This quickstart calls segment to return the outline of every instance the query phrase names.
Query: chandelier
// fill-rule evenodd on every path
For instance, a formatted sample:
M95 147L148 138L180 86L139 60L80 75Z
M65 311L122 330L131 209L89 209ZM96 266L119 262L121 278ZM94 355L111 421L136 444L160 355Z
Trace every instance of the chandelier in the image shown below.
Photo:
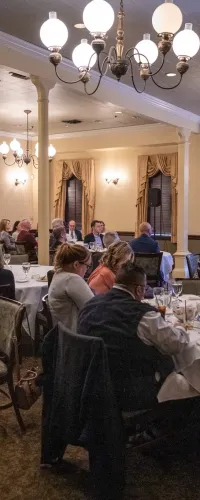
M40 39L50 52L49 60L54 65L56 74L59 80L68 84L83 82L85 91L89 95L94 94L100 85L103 76L107 74L108 70L119 80L129 72L133 87L139 94L145 90L147 80L151 79L156 86L162 89L174 89L180 84L183 76L189 68L190 59L199 51L200 41L198 35L193 31L191 23L186 23L185 28L177 33L182 24L183 18L181 11L171 0L167 0L155 9L152 18L153 29L158 33L158 46L150 38L150 34L144 34L142 39L136 46L124 51L125 32L124 27L124 1L120 0L120 9L118 13L118 21L115 46L111 46L107 52L105 52L107 33L114 23L114 11L111 5L105 0L92 0L85 8L83 12L83 23L90 33L92 40L91 45L87 39L82 39L80 44L73 49L72 58L73 62L80 72L77 81L65 81L58 75L57 67L62 60L60 51L67 41L68 37L68 30L65 24L57 18L56 12L50 12L48 20L43 23L40 30ZM172 87L163 86L156 81L156 77L164 66L166 55L172 47L174 52L178 59L176 66L176 81ZM98 82L94 90L89 92L87 85L90 79L90 70L96 63L99 75ZM135 77L135 67L144 83L138 88ZM159 67L152 68L160 53L161 59Z
M16 140L16 138L13 139L10 144L10 148L9 148L8 144L4 141L0 146L0 153L4 162L8 166L12 166L16 163L21 168L24 164L27 166L32 162L34 168L38 169L38 144L36 144L35 149L35 155L29 152L29 115L31 112L31 110L23 110L27 117L26 122L26 154L20 146L20 142ZM49 161L53 161L52 160L56 153L56 150L52 144L48 148L48 155ZM13 163L9 164L6 160L10 149L12 151L14 159Z

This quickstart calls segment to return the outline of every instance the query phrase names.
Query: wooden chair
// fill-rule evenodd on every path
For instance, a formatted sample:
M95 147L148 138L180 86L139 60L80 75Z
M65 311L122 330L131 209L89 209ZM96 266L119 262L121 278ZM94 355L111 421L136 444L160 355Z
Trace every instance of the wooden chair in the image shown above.
M191 254L193 253L186 255L186 259L188 267L189 275L190 279L196 278L198 277L198 273L197 271L198 267L198 263L200 256L199 254Z
M13 371L15 358L13 338L16 337L18 345L20 345L21 337L22 322L24 317L25 310L25 306L16 301L1 297L0 300L0 385L7 383L9 391L8 394L4 389L0 389L0 393L10 400L8 401L10 402L0 405L0 410L6 409L13 406L17 420L22 431L25 431L25 426L18 407L15 396L13 380Z
M147 277L147 281L148 285L153 286L160 286L162 282L160 267L161 267L161 263L163 254L162 252L158 253L136 253L138 252L134 253L134 260L135 264L143 268L145 272Z
M48 285L48 289L50 287L54 274L54 270L49 270L47 273Z
M41 338L40 334L41 328L42 330L42 340L46 334L53 328L53 323L51 314L48 302L48 294L46 294L42 299L42 309L36 313L35 329L34 350L35 354L38 352L40 343L40 338Z
M16 251L17 255L22 255L26 254L25 247L26 249L26 242L20 241L16 241L15 243L16 247Z

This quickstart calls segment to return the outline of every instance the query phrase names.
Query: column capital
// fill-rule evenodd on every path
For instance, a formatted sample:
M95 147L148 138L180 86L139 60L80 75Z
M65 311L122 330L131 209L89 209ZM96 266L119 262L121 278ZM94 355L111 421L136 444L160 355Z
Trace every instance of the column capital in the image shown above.
M188 143L190 139L191 131L190 129L184 128L178 128L177 131L178 136L179 140L179 144L181 144Z
M37 88L38 96L39 99L46 99L48 100L49 91L55 86L55 83L51 81L34 75L30 75L30 78L32 82L35 86Z

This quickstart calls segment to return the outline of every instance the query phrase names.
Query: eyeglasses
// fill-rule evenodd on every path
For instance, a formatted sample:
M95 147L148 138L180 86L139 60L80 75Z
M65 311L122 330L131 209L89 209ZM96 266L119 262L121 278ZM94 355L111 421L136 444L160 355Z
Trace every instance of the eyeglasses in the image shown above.
M89 264L88 264L84 262L79 261L79 264L82 264L86 266L86 267L88 271L91 267L91 263Z

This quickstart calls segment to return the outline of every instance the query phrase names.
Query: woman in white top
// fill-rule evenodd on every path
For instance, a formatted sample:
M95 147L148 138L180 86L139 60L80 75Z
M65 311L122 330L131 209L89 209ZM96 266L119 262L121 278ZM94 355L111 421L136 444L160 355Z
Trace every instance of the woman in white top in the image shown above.
M87 248L77 245L69 245L64 242L59 248L56 254L55 261L55 273L49 289L48 297L51 314L52 314L53 322L55 324L59 321L69 328L72 332L76 332L77 326L78 315L84 304L92 298L93 294L84 279L86 272L91 266L91 255Z

